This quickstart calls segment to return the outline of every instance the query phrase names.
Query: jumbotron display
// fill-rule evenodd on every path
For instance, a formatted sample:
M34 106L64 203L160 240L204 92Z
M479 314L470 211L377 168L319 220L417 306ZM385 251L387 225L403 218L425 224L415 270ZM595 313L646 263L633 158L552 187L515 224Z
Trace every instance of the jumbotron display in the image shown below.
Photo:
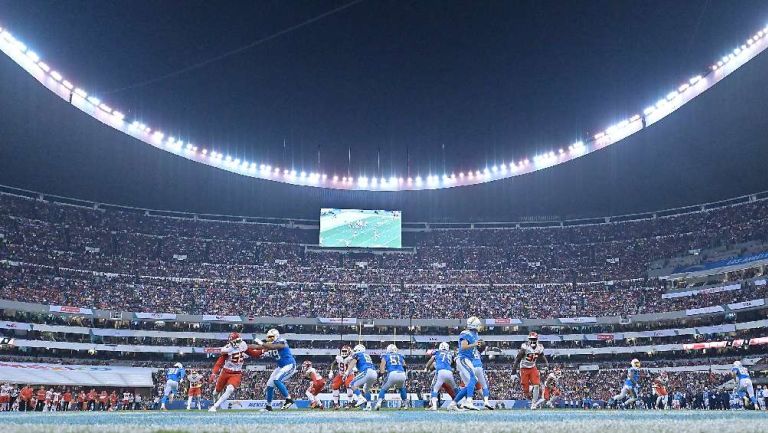
M322 208L320 218L320 227L319 246L324 247L334 247L349 248L353 247L368 248L402 248L401 227L401 211Z

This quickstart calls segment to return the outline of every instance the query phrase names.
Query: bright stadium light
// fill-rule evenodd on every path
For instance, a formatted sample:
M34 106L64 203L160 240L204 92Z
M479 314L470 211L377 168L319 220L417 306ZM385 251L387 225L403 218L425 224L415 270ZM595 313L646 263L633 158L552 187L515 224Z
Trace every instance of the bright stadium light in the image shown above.
M768 47L765 37L768 32L768 25L747 38L726 55L708 66L709 72L704 76L698 75L679 85L655 104L647 107L642 112L646 119L637 114L617 123L594 135L589 141L578 146L574 143L566 148L553 146L557 150L537 155L531 168L529 158L521 159L518 164L510 163L508 175L506 165L502 164L466 172L460 172L457 176L448 170L442 175L430 175L423 179L418 175L415 179L407 177L407 189L421 189L425 182L429 189L454 186L457 179L469 178L476 182L484 182L513 176L558 164L614 143L651 125L719 82ZM122 113L65 80L60 73L41 60L39 55L5 29L0 28L0 49L47 88L72 103L74 107L118 130L163 150L226 170L255 177L268 177L273 181L282 171L262 163L257 169L256 165L245 160L234 162L228 156L225 164L220 163L225 155L220 152L202 150L202 156L211 155L206 159L196 158L198 148L187 145L186 152L180 152L184 143L174 139L167 142L163 141L163 134L140 123L133 122L129 126L130 132L122 128L125 117ZM306 179L315 184L322 179L324 187L327 176L319 171L319 166L309 174L306 166L300 176L293 170L284 170L279 181L299 185L307 185ZM375 179L362 176L356 181L359 189L381 186L387 189L395 188L396 184L406 183L406 179L394 177ZM341 188L355 188L356 179L347 177ZM42 79L35 66L47 74L50 79ZM725 67L738 58L737 64ZM62 91L62 87L69 91L68 96ZM81 103L87 100L92 106ZM103 112L111 116L105 119ZM334 175L334 184L339 178ZM366 186L360 186L361 179ZM677 97L679 102L672 103ZM685 100L679 97L684 94Z

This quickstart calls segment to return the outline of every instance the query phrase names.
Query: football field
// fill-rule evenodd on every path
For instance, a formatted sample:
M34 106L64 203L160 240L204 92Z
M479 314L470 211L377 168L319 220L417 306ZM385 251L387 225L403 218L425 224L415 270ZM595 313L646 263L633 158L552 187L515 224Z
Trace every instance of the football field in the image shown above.
M586 432L603 433L657 433L662 432L685 433L763 433L768 432L768 412L752 411L611 411L545 410L534 412L522 410L463 412L430 412L415 409L407 411L362 412L358 411L295 411L278 412L224 411L216 413L175 411L163 412L86 412L64 413L0 413L0 431L32 433L43 432L69 433L156 432L224 433L231 432L299 433L322 432L364 433L393 432L460 433L504 432L527 433L535 432L556 433Z

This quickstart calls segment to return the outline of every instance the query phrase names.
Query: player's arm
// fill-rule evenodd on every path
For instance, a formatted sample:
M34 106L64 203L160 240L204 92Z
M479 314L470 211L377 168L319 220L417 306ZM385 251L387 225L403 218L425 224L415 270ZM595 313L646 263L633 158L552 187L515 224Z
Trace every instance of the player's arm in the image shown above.
M246 350L245 353L249 356L255 359L259 358L263 355L264 351L259 349L252 348L250 345Z
M211 381L213 381L214 377L219 374L225 362L228 355L226 354L221 354L215 363L212 369L211 377Z
M525 354L523 350L524 349L520 349L517 354L513 363L512 370L512 374L515 375L523 358Z
M283 343L262 343L264 344L254 346L254 349L260 349L265 351L268 350L279 350L283 349L287 347L287 344Z
M334 375L333 374L337 366L337 362L336 359L334 359L331 364L329 368L328 375L328 379L333 378Z
M385 374L386 364L384 357L382 357L380 361L379 368L379 374Z
M549 368L549 362L546 356L542 350L541 356L542 362L543 360L544 368Z
M425 371L430 371L435 362L435 356L433 355L427 362L425 366Z
M344 377L346 378L351 372L353 368L354 363L356 362L356 358L352 357L350 357L345 361L346 369L345 367Z
M477 347L481 340L479 340L474 343L469 343L466 339L462 338L460 341L462 350L466 350L471 349Z

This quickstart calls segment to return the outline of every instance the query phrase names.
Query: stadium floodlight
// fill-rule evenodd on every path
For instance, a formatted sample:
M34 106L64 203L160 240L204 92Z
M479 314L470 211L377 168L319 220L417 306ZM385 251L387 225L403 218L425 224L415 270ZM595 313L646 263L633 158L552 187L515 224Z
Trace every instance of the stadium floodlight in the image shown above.
M74 88L73 84L66 80L63 80L62 83L63 86L69 90L71 90Z
M204 158L207 155L208 151L207 149L202 149L201 153L203 156Z
M101 103L100 99L97 98L93 96L91 96L87 98L88 102L90 102L92 105L97 106Z
M35 63L39 62L40 58L39 57L34 51L28 50L26 53L26 55L31 61Z
M678 93L676 92L671 92L667 94L666 99L670 101L674 100L678 95Z
M74 93L82 98L87 98L88 94L83 90L79 88L75 88Z
M474 175L472 171L469 171L468 174L468 178L470 179L474 179Z
M338 179L338 175L334 175L332 179L332 180L334 183L338 181L339 177Z
M656 108L652 106L648 106L650 107L646 107L643 112L645 116L652 114L655 110Z
M678 88L678 92L681 93L685 92L690 86L688 83L684 83Z
M368 179L364 176L359 176L358 179L358 185L361 187L366 187L368 183Z
M629 120L630 123L638 121L642 118L641 117L639 114L634 114Z
M495 174L498 170L498 166L495 165L492 168L492 170Z
M38 62L38 67L44 71L46 73L50 71L50 67L45 63L41 61L42 62Z
M125 118L124 114L118 111L113 111L112 114L115 118L121 121Z
M323 173L321 177L322 180L325 181L326 181L327 177L328 177L326 173Z
M110 113L112 112L112 108L111 107L103 103L99 105L99 108L104 111L108 113Z
M13 44L20 52L25 53L27 50L27 46L20 41L16 40L15 40Z
M57 81L61 81L63 79L62 75L58 72L54 70L50 72L50 76L55 80Z
M421 176L417 176L415 179L416 185L419 186L422 184L422 180Z

